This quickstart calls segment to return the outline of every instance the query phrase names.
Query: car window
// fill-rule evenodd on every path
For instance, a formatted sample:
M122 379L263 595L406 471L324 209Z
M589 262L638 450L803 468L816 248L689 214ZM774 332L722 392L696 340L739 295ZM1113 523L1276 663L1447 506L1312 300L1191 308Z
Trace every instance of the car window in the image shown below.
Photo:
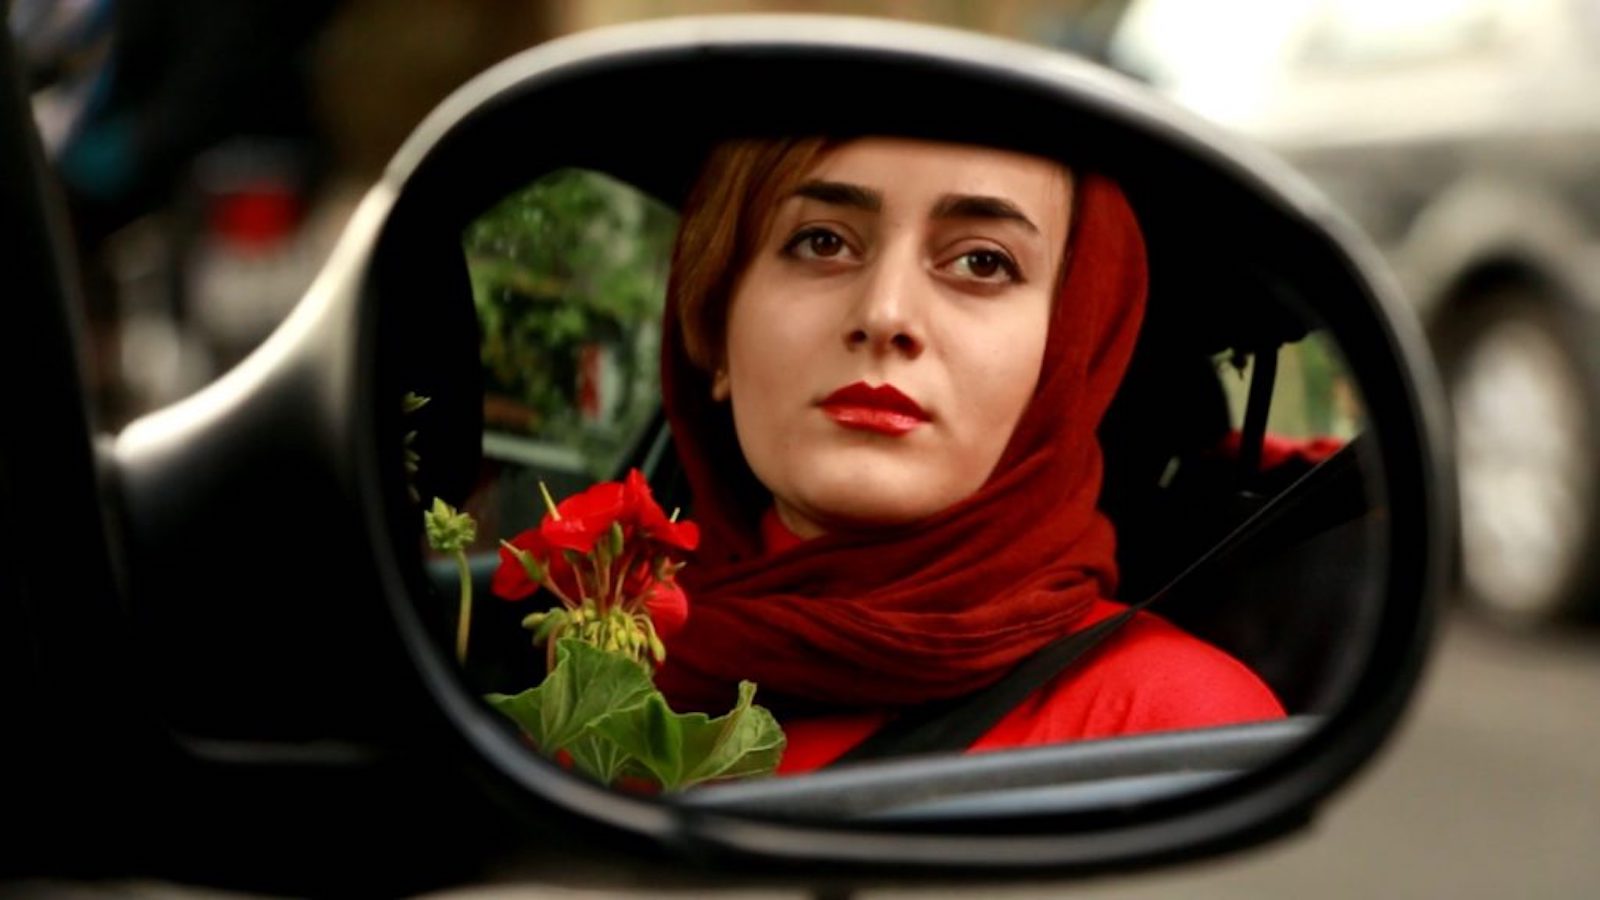
M1267 425L1268 434L1291 439L1335 438L1348 442L1365 428L1361 401L1350 371L1333 340L1325 332L1314 332L1302 340L1279 348ZM1228 402L1230 427L1243 429L1247 413L1251 382L1256 370L1256 355L1226 351L1215 356L1214 362Z

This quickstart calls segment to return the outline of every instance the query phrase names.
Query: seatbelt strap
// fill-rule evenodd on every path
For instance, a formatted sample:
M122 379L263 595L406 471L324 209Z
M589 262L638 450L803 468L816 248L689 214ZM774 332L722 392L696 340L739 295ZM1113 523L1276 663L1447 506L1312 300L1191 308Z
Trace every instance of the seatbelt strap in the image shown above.
M1136 611L1133 607L1086 628L1057 639L1030 656L999 681L982 690L951 701L926 704L893 719L833 761L832 765L913 754L964 751L1025 699L1103 641L1133 617Z

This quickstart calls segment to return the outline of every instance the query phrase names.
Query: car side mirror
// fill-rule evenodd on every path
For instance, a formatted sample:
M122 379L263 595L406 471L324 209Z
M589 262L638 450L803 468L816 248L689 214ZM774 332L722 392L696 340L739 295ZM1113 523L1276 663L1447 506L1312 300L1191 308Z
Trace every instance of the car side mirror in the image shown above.
M1363 241L1296 175L1101 69L1045 50L934 28L830 17L729 17L629 25L553 41L502 63L461 88L418 127L363 202L309 294L257 353L198 395L133 423L109 444L105 477L115 512L130 642L148 713L170 741L174 768L215 774L212 813L224 809L263 832L319 828L308 785L362 782L333 819L419 837L457 828L441 852L465 868L390 873L398 885L418 886L536 850L536 831L566 831L567 849L624 865L667 865L700 877L726 869L788 883L846 870L854 877L1008 876L1125 867L1248 845L1303 821L1381 747L1412 695L1443 583L1454 513L1437 390L1418 327ZM662 473L667 433L645 404L599 451L578 442L552 457L548 439L485 418L487 308L463 241L475 221L550 173L575 172L624 186L671 216L718 140L773 135L881 135L1018 151L1115 178L1137 216L1150 254L1150 309L1131 372L1099 436L1108 449L1105 506L1125 536L1124 588L1153 596L1175 579L1216 601L1214 634L1186 621L1183 605L1151 607L1240 655L1287 700L1288 720L976 754L920 757L658 795L617 790L550 763L480 697L502 676L459 667L453 654L453 571L430 564L415 496L461 504L484 494L486 456L500 484L551 476L554 457L617 474L630 464ZM1353 397L1343 451L1267 480L1269 414L1292 369L1315 404ZM1210 449L1170 429L1196 410L1195 378L1213 391L1236 446L1184 508L1174 492ZM1206 530L1170 531L1180 508L1215 513ZM419 799L411 809L360 804L391 789ZM426 394L426 417L409 418L401 399ZM413 431L421 466L409 473L402 448ZM287 884L240 873L240 885ZM507 528L482 535L490 555ZM246 870L247 849L225 851Z

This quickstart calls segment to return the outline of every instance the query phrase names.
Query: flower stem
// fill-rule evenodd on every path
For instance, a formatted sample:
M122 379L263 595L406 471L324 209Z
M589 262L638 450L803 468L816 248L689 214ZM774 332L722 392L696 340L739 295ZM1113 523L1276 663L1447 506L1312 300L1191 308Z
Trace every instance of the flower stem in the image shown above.
M471 620L472 588L470 569L464 549L458 548L455 553L460 582L460 607L456 648L458 664L465 666L466 661Z
M581 604L575 601L562 591L553 578L549 576L547 571L546 576L541 582L542 586L548 590L566 607L570 609L577 609Z
M575 601L558 587L553 580L546 580L545 585L567 608L576 609L581 605L579 601Z
M626 608L624 604L627 599L623 594L629 573L638 556L638 550L631 548L624 555L621 566L616 568L617 574L611 597L613 606L620 606Z
M587 605L593 601L592 592L594 577L591 566L585 565L588 557L570 550L562 550L563 557L572 570L578 591L579 606Z
M597 608L603 613L609 611L611 590L610 585L612 560L602 551L597 550L594 555L590 557L594 566L594 572Z

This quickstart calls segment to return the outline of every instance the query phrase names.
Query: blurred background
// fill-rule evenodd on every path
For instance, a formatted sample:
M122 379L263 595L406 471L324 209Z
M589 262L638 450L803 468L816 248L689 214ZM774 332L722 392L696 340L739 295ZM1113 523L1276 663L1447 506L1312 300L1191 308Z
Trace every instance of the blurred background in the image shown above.
M1298 896L1600 896L1600 636L1594 626L1600 599L1600 259L1600 0L902 0L811 2L644 0L358 0L284 3L267 0L12 0L8 24L26 62L37 118L71 210L84 281L91 387L102 425L114 429L205 384L249 354L304 293L360 196L413 126L454 87L503 57L561 34L624 21L696 13L798 11L870 15L949 25L1076 52L1121 70L1217 125L1278 152L1326 192L1386 257L1436 350L1456 433L1464 520L1459 589L1419 703L1389 752L1307 832L1238 859L1090 885L1082 893L1124 897L1180 889L1191 896L1292 893ZM492 262L518 212L513 208L467 236L467 249Z

